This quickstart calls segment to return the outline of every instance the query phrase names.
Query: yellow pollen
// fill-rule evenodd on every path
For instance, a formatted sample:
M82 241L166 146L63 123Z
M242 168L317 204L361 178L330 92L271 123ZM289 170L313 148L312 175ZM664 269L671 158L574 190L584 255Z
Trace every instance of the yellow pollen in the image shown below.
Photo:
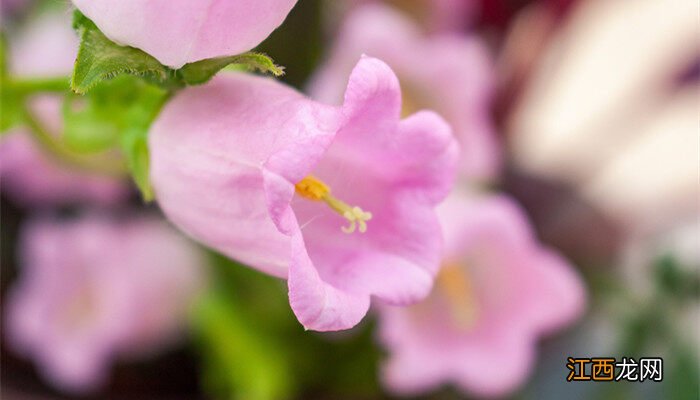
M316 177L309 175L294 185L296 192L302 197L314 201L323 201L334 211L349 221L349 225L340 228L344 233L352 233L358 230L361 234L367 231L367 222L372 218L372 214L363 210L357 206L352 206L331 195L330 187Z
M477 315L477 307L475 295L468 272L463 265L456 263L446 263L442 266L437 278L437 286L449 305L452 317L459 327L466 328L472 326L476 319Z

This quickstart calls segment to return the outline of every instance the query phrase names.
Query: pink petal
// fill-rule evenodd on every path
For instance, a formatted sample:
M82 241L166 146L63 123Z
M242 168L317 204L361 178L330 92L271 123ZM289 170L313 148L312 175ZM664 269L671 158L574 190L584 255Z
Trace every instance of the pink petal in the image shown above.
M363 293L355 294L340 290L323 281L306 253L302 236L298 234L292 237L293 249L288 281L290 305L298 319L306 329L310 329L318 331L332 331L348 329L356 325L367 313L369 306L369 296Z

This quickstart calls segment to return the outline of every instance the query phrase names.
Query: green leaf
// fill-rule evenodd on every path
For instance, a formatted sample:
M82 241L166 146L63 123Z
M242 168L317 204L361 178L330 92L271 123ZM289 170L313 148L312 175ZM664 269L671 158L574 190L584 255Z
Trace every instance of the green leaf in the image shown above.
M154 58L141 50L131 47L118 45L107 38L96 26L93 22L76 10L74 14L73 26L78 33L80 40L80 45L71 81L71 89L80 94L87 93L96 83L125 73L140 76L157 84L166 85L178 85L177 79L173 79L173 71L169 68L164 66Z
M284 74L284 68L276 65L272 59L264 54L251 52L241 54L232 56L207 59L187 64L177 71L179 75L186 84L193 85L202 84L208 81L220 70L230 65L238 65L250 70L256 70L265 73L269 73L279 77Z

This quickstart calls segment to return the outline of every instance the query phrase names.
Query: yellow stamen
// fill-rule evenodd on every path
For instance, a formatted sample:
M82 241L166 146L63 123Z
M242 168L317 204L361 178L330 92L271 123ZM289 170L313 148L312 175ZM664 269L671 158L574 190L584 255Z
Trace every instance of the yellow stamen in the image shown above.
M440 293L446 300L450 308L450 312L454 320L460 327L467 328L473 325L477 317L477 307L475 295L468 272L463 265L456 263L444 263L437 277L437 287Z
M314 201L324 201L329 207L349 221L350 225L340 228L344 233L353 233L356 229L361 233L367 232L367 222L372 218L372 214L363 210L357 206L352 206L331 195L330 187L316 177L310 175L297 182L295 186L296 192L302 197Z

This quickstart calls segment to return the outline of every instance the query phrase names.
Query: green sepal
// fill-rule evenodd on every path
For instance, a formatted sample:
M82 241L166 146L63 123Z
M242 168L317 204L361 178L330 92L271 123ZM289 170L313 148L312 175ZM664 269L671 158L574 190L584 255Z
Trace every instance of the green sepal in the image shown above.
M100 81L113 78L121 74L130 74L138 76L160 85L172 85L179 86L178 81L174 76L173 70L163 65L154 58L141 50L127 46L121 46L108 39L96 26L92 21L76 10L74 13L73 26L79 35L80 45L71 81L71 89L77 93L84 94Z
M265 54L252 52L232 56L207 59L187 64L178 70L178 74L186 84L191 85L203 84L209 80L220 70L230 65L242 66L247 69L271 74L278 77L284 75L284 68L275 64L273 60Z
M280 76L284 73L283 67L278 66L265 54L250 52L231 56L212 58L189 63L178 69L167 67L150 55L141 50L132 47L118 45L106 37L92 21L76 10L74 14L73 25L80 37L80 46L71 81L71 89L77 93L84 94L100 81L107 80L123 74L130 74L143 78L149 82L170 90L185 86L202 84L208 81L220 70L230 65L240 65L247 69Z

